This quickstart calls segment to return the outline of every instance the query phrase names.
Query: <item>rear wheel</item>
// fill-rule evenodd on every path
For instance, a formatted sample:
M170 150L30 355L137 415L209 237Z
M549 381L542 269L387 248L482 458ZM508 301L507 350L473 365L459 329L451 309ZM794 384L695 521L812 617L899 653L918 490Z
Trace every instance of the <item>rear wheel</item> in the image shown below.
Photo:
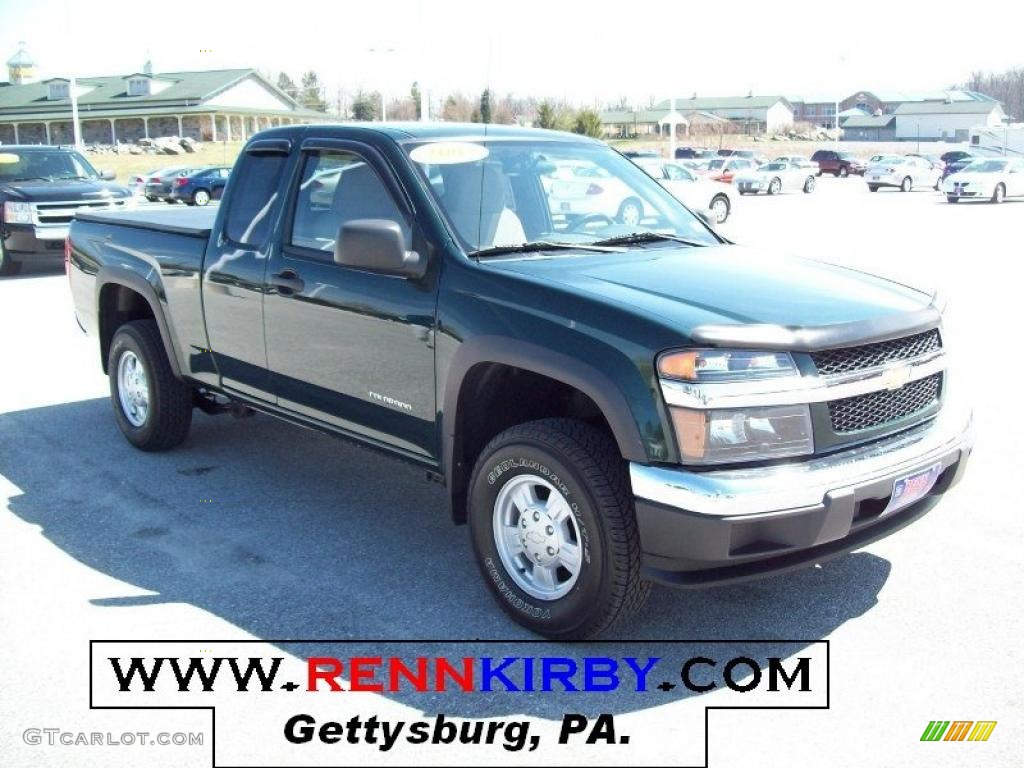
M21 270L22 264L11 257L0 242L0 276L4 277L17 275Z
M208 205L211 199L210 193L204 189L198 189L193 194L191 202L197 206L204 206Z
M631 198L624 201L620 206L617 216L617 220L621 223L630 226L637 226L641 221L643 214L643 203L639 200L635 198Z
M910 176L903 177L900 187L900 192L908 192L912 191L913 186L913 182Z
M146 199L146 200L150 202L157 202L159 198L152 196L148 196L147 194Z
M649 583L641 580L639 538L625 465L612 438L583 422L569 419L545 419L512 427L494 438L480 455L469 488L469 518L473 547L485 582L503 609L518 623L537 633L563 641L591 638L640 608L649 594Z
M108 357L108 373L115 418L121 431L132 444L145 451L161 451L170 449L182 443L189 431L192 415L192 392L189 386L173 375L155 320L148 319L129 322L117 329L112 340Z
M839 169L838 176L842 178L846 178L849 173L848 166L841 166Z
M728 198L724 195L717 195L711 200L710 208L716 224L722 224L728 219L731 210L731 206Z
M1002 183L998 183L995 188L993 194L991 198L991 202L997 204L1002 203L1005 199L1005 187Z

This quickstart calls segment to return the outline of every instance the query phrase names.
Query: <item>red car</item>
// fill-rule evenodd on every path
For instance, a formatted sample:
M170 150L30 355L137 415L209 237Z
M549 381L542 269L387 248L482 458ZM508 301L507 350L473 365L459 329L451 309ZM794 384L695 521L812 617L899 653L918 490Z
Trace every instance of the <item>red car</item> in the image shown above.
M830 173L837 177L845 177L852 174L863 176L867 165L851 153L846 151L826 150L818 150L812 155L811 160L819 164L819 176L825 173Z
M697 173L709 179L731 184L736 172L754 168L758 165L753 160L737 157L720 157L711 161L706 171L696 170Z

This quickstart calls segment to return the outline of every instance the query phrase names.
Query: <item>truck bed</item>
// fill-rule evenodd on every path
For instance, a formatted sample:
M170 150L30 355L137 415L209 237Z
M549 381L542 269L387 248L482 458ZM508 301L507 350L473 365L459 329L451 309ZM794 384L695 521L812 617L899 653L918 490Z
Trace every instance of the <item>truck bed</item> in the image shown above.
M148 206L140 209L124 211L83 213L75 215L78 220L107 224L114 224L122 226L208 239L217 214L218 207L193 208L177 206L171 207Z

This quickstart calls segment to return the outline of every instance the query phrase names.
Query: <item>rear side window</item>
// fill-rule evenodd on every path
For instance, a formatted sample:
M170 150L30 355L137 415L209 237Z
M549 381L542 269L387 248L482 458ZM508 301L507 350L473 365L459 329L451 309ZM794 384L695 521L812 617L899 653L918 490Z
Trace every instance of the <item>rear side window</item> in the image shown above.
M225 228L227 238L242 245L259 246L265 241L269 233L271 218L278 197L281 177L288 158L285 154L246 155L240 165L236 182L233 187Z

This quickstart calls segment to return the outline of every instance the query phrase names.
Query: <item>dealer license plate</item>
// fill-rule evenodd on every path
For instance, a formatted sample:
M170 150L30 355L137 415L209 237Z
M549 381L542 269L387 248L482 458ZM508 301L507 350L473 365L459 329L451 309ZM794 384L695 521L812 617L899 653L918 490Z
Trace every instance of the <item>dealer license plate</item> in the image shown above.
M927 469L895 480L890 501L883 513L888 514L908 506L923 498L931 491L941 472L941 464L935 464Z

